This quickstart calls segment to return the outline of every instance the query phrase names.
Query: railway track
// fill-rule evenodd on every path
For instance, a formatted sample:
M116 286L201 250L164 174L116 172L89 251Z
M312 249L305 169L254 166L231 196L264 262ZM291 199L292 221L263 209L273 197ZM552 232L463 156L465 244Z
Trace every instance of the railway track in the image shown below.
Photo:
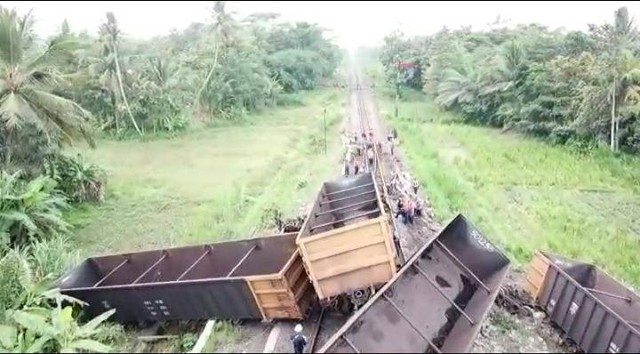
M318 319L315 321L317 322L315 327L314 328L309 346L308 353L314 353L318 343L318 338L320 333L322 329L322 325L323 323L326 310L327 309L323 308L320 311Z
M373 133L374 166L370 166L367 157L363 157L366 169L364 170L369 171L373 168L373 175L377 185L382 194L383 203L387 214L391 216L389 221L392 227L394 238L394 243L396 247L399 260L399 267L405 263L406 259L397 234L397 227L393 212L389 202L389 194L387 181L385 179L385 163L383 155L381 142L384 141L385 136L381 136L374 130L372 125L363 90L370 90L369 85L363 80L357 68L354 70L351 90L356 92L355 97L355 104L357 108L357 118L359 127L362 134L368 135L369 133Z
M394 233L394 243L398 257L398 267L401 267L405 262L404 254L395 230L397 229L389 202L389 195L385 178L385 163L381 145L383 138L375 128L371 120L364 91L370 88L364 81L356 68L352 74L349 88L351 95L352 105L356 108L351 112L350 119L350 125L353 133L360 133L359 140L364 137L365 146L372 148L374 155L374 163L370 165L366 148L362 153L362 160L363 172L372 172L376 184L381 192L382 202L386 212L389 216L389 222ZM325 331L329 331L328 318L327 314L330 310L326 308L322 308L318 313L309 341L308 352L311 353L315 352L322 344L319 339ZM372 145L366 144L367 139L370 133L373 133ZM367 300L374 295L374 291L366 295Z

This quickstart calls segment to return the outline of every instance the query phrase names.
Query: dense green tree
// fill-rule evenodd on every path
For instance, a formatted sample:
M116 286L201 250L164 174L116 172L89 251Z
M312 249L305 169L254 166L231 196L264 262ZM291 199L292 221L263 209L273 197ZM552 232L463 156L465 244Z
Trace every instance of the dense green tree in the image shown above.
M58 36L52 39L44 49L38 48L33 31L33 21L30 13L20 17L14 10L0 8L0 63L2 67L0 79L0 120L2 124L2 132L0 136L0 153L4 167L10 169L12 165L22 168L30 168L39 165L46 154L50 152L48 147L56 148L63 143L70 143L79 138L83 139L92 144L90 121L91 114L74 102L56 94L55 90L65 86L65 77L57 70L60 65L65 63L74 48L74 41L64 36Z
M590 25L588 32L571 32L551 31L539 25L521 25L511 29L499 28L481 32L473 32L468 29L451 31L446 28L431 36L411 38L396 32L386 37L379 58L385 69L389 81L410 88L418 87L434 97L442 108L459 111L466 122L517 130L548 138L557 143L592 141L609 144L611 150L640 151L640 125L638 117L640 110L640 43L635 26L625 7L615 11L612 24ZM421 68L421 85L415 85L416 73L404 68L399 69L393 64L399 61L410 62Z

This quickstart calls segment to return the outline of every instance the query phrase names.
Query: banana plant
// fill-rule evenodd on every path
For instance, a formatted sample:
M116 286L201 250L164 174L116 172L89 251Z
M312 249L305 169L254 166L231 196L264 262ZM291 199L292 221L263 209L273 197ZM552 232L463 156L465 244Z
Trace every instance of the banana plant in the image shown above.
M75 353L84 351L106 353L112 351L111 347L93 339L99 332L99 326L111 316L116 310L111 310L100 315L83 325L79 325L74 316L72 306L62 306L60 300L53 309L41 307L32 307L8 312L8 318L18 326L0 325L0 350L7 352L23 352L27 353L49 351L64 353Z

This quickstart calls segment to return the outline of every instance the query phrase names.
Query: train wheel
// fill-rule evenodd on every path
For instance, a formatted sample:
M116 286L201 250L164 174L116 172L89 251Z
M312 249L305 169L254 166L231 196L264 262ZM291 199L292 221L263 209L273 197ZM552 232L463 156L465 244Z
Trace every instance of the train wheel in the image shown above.
M366 303L369 298L370 298L372 293L370 289L366 288L367 289L362 289L354 291L349 294L349 299L356 309L357 309Z

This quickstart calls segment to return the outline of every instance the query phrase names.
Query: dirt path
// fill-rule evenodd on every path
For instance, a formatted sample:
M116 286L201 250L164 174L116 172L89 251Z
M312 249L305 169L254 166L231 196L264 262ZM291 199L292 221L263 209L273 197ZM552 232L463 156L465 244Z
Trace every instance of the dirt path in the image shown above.
M409 169L405 162L404 156L400 146L396 146L393 156L388 146L385 142L387 137L391 132L380 117L373 91L365 78L361 76L361 83L362 87L360 98L366 110L370 128L373 132L376 141L383 142L383 150L378 154L383 165L384 178L387 183L391 181L393 172L396 171L404 172L410 176ZM430 239L436 236L441 227L434 217L432 206L419 188L417 193L420 199L424 201L424 214L421 218L416 218L413 225L406 225L398 221L395 222L396 232L399 238L406 259L410 258L416 251ZM389 190L389 199L390 207L395 215L397 211L397 202L401 196L396 190Z

